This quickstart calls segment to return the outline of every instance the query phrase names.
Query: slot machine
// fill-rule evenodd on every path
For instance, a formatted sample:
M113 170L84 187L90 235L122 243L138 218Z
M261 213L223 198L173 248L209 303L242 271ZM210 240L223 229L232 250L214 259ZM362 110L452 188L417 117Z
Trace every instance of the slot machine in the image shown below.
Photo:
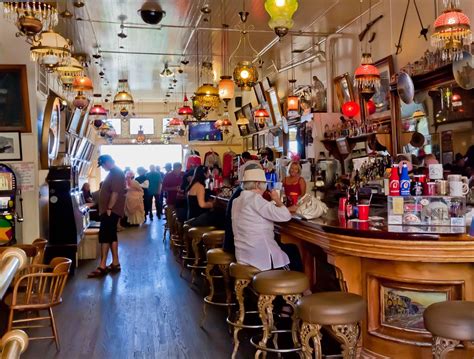
M21 192L18 187L16 176L12 168L11 168L5 164L0 164L0 245L10 245L16 243L15 230L16 222L23 222L22 213L22 203ZM19 212L17 212L17 200L19 200Z

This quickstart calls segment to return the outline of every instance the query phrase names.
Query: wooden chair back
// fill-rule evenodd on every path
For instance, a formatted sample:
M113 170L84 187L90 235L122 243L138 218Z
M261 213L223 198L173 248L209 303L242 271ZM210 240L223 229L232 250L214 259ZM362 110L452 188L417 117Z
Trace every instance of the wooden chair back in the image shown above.
M16 283L13 292L11 307L13 309L42 309L51 307L61 303L63 290L64 290L72 261L68 258L58 257L52 260L49 265L30 265L28 268L28 274L23 275Z
M32 258L32 260L31 264L43 264L44 260L45 249L48 242L46 239L40 238L38 238L33 241L32 245L36 247L37 251L36 255Z

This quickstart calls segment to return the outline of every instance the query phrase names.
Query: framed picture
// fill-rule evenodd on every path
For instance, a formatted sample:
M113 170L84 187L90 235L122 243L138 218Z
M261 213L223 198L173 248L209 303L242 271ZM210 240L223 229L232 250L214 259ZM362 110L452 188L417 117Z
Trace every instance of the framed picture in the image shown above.
M334 81L335 88L340 108L342 108L343 103L350 101L355 101L355 97L353 83L351 77L348 72L342 75L335 78Z
M390 83L394 70L393 60L393 56L390 55L378 61L374 64L380 72L381 82L380 87L376 91L374 95L371 100L375 103L375 113L370 117L375 119L389 117L391 116L390 107Z
M283 117L279 99L275 87L274 89L273 87L266 91L266 93L267 101L269 105L271 117L272 117L272 125L281 126L282 124L282 117Z
M259 135L258 144L258 149L265 148L266 146L266 134L261 134Z
M254 92L258 103L261 104L265 102L266 102L263 86L262 82L258 82L254 87L253 85Z
M249 124L239 124L238 126L239 132L242 137L247 136L251 134L250 131Z
M259 146L258 148L258 134L254 134L252 137L252 150L258 150Z
M21 136L20 132L0 132L0 161L22 161L22 158Z
M31 132L31 123L29 103L28 84L26 65L0 65L0 86L2 90L0 93L0 131Z
M243 143L243 149L244 153L246 151L248 151L249 147L248 149L249 138L247 137L245 137L242 139Z
M252 113L252 107L251 103L248 103L240 109L234 112L236 120L238 120L240 115L243 115L249 122L248 126L249 128L249 135L258 131L258 129L254 121L254 119Z

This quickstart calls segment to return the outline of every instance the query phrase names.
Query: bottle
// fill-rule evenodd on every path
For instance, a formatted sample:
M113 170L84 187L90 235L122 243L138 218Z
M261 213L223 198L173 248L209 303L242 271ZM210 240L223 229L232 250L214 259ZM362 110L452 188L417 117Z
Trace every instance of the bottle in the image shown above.
M408 168L406 163L404 163L402 168L402 172L400 178L400 195L405 196L409 196L410 194L410 178L408 174Z
M352 219L353 217L353 205L351 202L351 198L350 189L348 189L347 192L347 199L345 205L345 214L346 220Z
M389 192L390 196L399 196L400 194L400 187L398 169L398 165L394 164L392 167L391 172L389 179Z

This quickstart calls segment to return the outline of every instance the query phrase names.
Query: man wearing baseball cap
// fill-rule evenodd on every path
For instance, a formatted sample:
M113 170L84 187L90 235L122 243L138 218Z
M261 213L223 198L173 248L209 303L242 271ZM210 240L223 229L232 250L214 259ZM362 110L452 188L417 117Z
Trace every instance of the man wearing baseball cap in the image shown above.
M102 167L108 174L101 187L99 197L100 230L99 231L99 241L101 245L101 258L99 266L87 276L90 278L105 276L109 271L114 272L121 271L118 253L117 225L120 218L124 216L126 188L124 174L115 164L113 158L109 155L101 155L98 159L98 167ZM111 248L112 256L112 262L108 267L106 263L109 251Z
M285 268L290 264L290 260L288 256L280 247L274 238L274 222L288 222L291 218L291 214L281 201L278 194L274 189L271 193L272 202L265 200L262 196L267 187L267 182L264 170L260 168L248 169L243 173L242 185L243 191L233 204L231 218L232 216L232 227L234 236L235 252L236 259L240 263L253 266L263 271L272 269Z

